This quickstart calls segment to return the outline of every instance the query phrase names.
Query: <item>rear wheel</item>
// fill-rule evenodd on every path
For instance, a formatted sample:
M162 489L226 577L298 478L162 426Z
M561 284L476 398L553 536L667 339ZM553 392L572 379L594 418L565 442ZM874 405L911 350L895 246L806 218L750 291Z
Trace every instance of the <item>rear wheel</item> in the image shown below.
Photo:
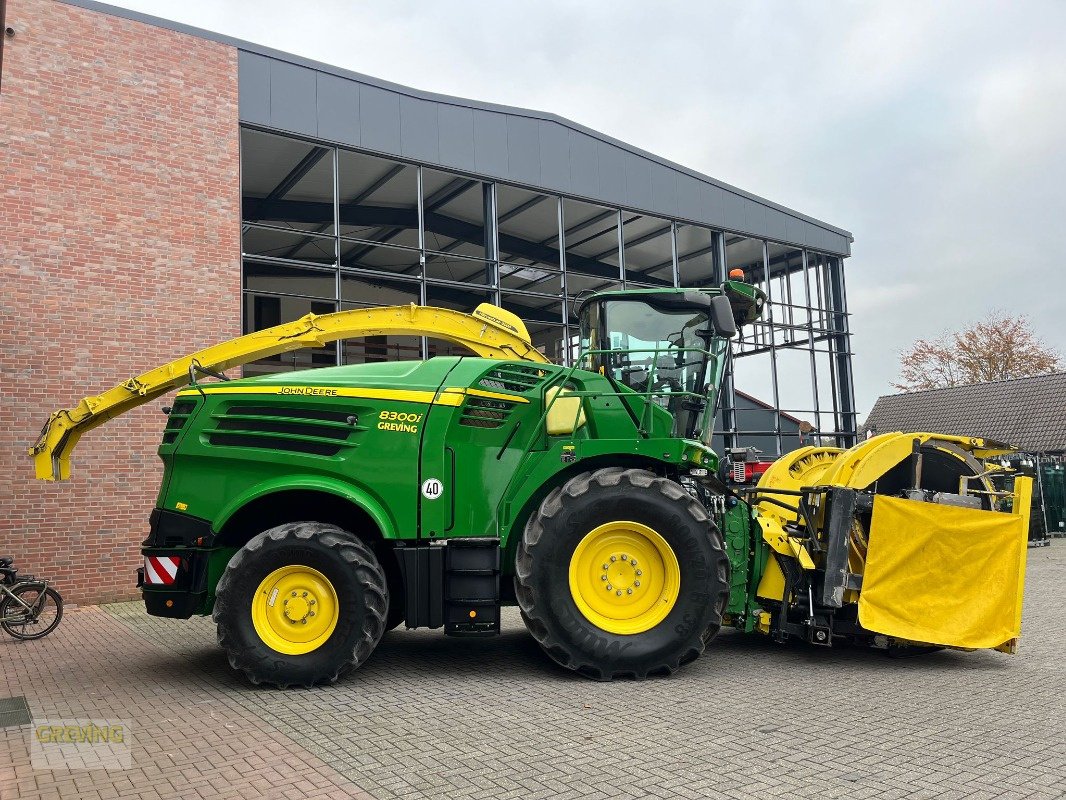
M703 509L680 485L644 470L612 468L579 475L549 494L527 525L516 557L516 594L526 625L547 653L562 665L599 680L667 674L699 656L720 628L728 591L728 565L719 534Z
M233 556L219 582L213 617L217 624L219 644L226 652L231 665L245 674L252 683L270 683L281 687L330 683L365 662L383 635L388 607L388 592L384 573L372 551L352 534L333 525L310 522L284 524L259 534Z

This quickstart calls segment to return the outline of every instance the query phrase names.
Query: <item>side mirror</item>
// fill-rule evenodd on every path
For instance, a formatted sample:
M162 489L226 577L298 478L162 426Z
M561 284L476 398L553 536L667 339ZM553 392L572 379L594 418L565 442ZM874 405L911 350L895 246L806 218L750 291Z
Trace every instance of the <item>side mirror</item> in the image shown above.
M719 295L711 298L710 307L712 325L716 334L729 339L737 334L737 327L731 302L725 295Z

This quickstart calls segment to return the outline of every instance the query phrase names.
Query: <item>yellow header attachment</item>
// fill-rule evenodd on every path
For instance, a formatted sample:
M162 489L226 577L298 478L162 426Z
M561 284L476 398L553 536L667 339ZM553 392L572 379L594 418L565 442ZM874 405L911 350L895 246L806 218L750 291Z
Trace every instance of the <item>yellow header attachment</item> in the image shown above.
M811 518L774 502L774 491L799 492L806 487L833 486L875 492L871 516L852 519L847 535L846 572L861 576L861 585L843 589L842 602L856 605L861 627L903 641L968 649L985 648L1014 652L1020 630L1032 480L1018 476L1011 495L996 490L989 480L988 459L1013 451L1009 446L988 439L923 432L892 432L876 436L846 450L830 447L805 447L783 456L767 469L757 485L765 494L755 503L765 542L780 555L796 561L800 570L826 569L824 548L810 548L811 534L792 526L813 524ZM891 476L901 464L912 468L906 482L915 488L921 485L923 464L910 459L920 452L926 460L924 470L941 469L936 483L950 495L985 499L980 508L900 496L900 480ZM756 593L762 598L780 603L786 589L785 576L777 559L768 562ZM993 510L1009 496L1012 513ZM820 526L815 508L813 525Z
M138 375L98 395L82 399L74 408L53 412L29 453L34 459L37 479L64 480L70 476L70 454L83 433L177 388L189 384L195 369L220 372L255 360L303 348L319 347L339 339L385 335L427 336L464 346L480 357L548 363L548 359L533 347L526 327L513 313L484 302L470 314L427 306L392 306L350 310L317 316L311 313L300 319L220 343Z

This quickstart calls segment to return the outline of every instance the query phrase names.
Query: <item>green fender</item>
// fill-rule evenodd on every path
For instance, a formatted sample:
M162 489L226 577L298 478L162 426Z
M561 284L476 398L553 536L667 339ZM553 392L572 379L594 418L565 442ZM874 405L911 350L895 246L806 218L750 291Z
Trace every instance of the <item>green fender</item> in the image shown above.
M295 490L313 490L331 494L346 499L366 512L378 527L384 539L390 540L398 538L395 524L383 505L372 495L365 490L346 482L328 477L312 475L290 475L286 474L257 484L238 496L225 506L212 526L215 531L221 531L225 525L238 511L249 503L273 493Z

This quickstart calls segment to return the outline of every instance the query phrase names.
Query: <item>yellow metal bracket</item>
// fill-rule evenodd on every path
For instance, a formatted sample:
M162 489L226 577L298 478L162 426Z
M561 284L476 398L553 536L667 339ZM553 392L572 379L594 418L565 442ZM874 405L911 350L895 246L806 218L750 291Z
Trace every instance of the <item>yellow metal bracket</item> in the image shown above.
M789 535L784 529L776 518L760 515L756 518L761 528L763 539L778 553L795 558L803 569L810 570L815 569L815 564L801 539Z
M129 379L100 394L82 399L75 407L53 412L29 452L34 459L36 478L46 480L64 480L70 477L70 455L82 434L130 410L191 382L194 368L217 373L259 359L303 348L319 347L339 339L385 335L413 335L441 339L465 347L480 357L550 363L532 344L524 324L513 313L484 302L470 314L440 308L410 305L355 309L323 315L308 314L298 320L242 336L177 359Z

